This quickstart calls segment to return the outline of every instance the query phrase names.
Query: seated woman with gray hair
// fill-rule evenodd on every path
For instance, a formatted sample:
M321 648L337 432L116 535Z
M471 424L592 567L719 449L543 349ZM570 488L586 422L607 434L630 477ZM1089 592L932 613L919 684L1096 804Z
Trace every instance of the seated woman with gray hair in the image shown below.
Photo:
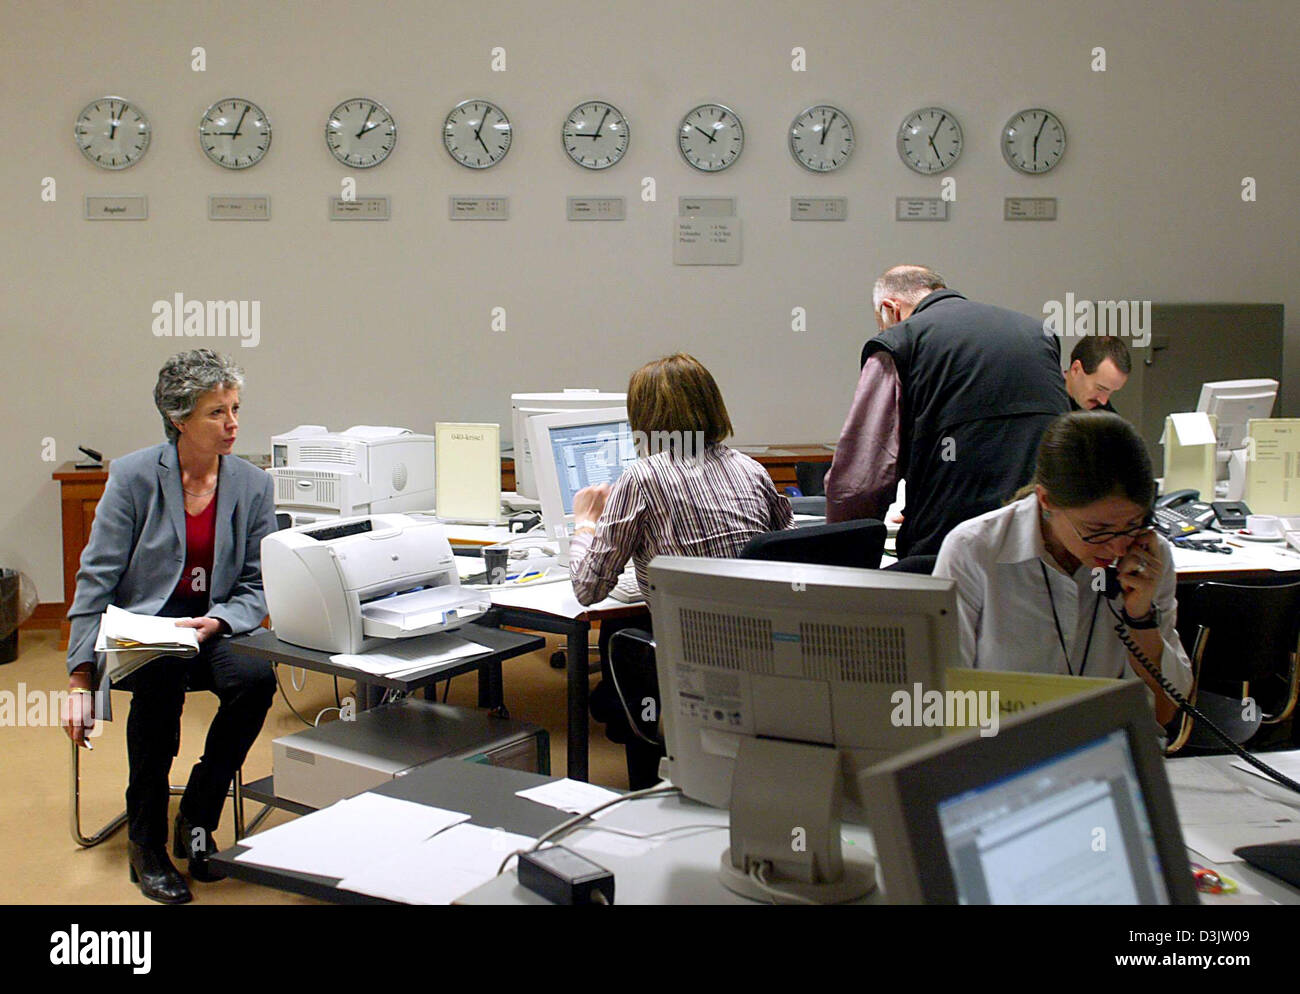
M109 604L137 613L177 619L176 625L195 629L201 650L195 658L158 657L126 676L116 687L133 693L127 727L129 778L126 794L131 879L152 900L173 905L191 900L190 889L166 854L170 766L179 749L181 716L187 689L210 689L220 700L200 761L193 766L175 823L174 854L188 860L191 877L208 882L221 877L208 861L227 790L261 728L276 686L270 662L235 659L222 637L257 629L266 613L260 564L260 540L276 529L272 477L231 453L237 436L243 373L230 358L204 348L173 355L160 370L153 395L168 441L113 460L77 577L67 658L71 699L64 729L80 747L98 715L108 719L109 686L103 656L94 650L100 616Z

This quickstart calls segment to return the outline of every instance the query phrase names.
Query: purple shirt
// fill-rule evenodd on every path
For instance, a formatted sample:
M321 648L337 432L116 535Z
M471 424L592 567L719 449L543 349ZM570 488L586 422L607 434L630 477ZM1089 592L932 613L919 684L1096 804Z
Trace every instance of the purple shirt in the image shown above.
M824 483L827 501L826 520L831 523L868 518L882 520L895 498L898 484L901 428L902 386L892 357L884 350L874 352L863 366L857 388Z

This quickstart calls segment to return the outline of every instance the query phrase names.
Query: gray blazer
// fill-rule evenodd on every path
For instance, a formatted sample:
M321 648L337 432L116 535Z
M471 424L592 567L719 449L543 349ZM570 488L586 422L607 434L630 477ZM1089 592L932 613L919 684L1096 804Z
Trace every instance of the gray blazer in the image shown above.
M138 613L153 614L162 609L180 581L184 564L186 526L181 476L176 445L164 442L111 461L104 495L97 506L89 541L81 556L75 596L68 613L70 633L67 661L69 671L86 662L96 663L96 715L110 719L108 681L104 676L106 658L94 651L100 616L109 604ZM223 456L219 465L213 567L208 586L211 605L207 616L226 621L234 635L254 630L267 614L260 565L261 538L276 530L273 478L239 457Z

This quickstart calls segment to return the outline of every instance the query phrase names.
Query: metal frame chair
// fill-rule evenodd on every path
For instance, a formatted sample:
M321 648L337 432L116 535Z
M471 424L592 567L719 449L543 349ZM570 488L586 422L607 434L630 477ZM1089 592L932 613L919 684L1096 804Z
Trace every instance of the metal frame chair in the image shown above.
M125 825L128 813L124 810L90 835L84 833L81 823L80 800L80 754L82 750L71 740L70 830L74 843L83 848L93 848L105 841ZM234 798L234 825L236 842L255 831L272 809L267 805L256 815L251 823L246 825L244 816L242 771L237 770L231 787L226 796ZM169 796L183 796L185 786L169 785Z

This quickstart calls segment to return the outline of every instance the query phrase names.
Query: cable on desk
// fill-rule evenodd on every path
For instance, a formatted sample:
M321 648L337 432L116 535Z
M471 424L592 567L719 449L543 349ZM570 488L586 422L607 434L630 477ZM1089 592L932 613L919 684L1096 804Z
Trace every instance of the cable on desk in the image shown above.
M656 786L628 793L601 803L585 812L576 815L544 833L528 848L515 850L507 854L498 868L497 875L503 874L509 861L522 853L535 852L546 842L563 834L582 823L601 811L624 802L654 796L666 796L681 793L681 787L671 786Z
M306 671L305 667L290 667L291 684L296 691L300 692L305 688L306 676ZM301 685L295 675L296 672L301 674L302 682Z

